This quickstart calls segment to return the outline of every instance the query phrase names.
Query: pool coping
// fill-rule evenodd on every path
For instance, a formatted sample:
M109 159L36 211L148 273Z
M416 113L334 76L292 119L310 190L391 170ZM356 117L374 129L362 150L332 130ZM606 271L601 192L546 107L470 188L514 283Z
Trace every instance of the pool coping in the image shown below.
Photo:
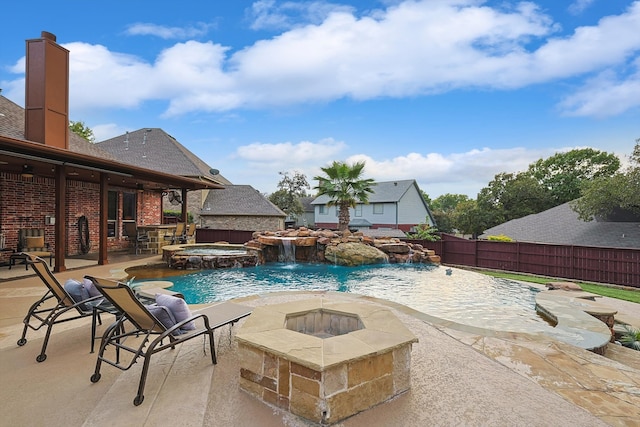
M570 334L556 338L562 341L575 346L599 353L603 351L611 340L612 334L610 327L601 319L612 318L618 311L600 304L593 300L599 295L579 291L548 290L536 294L536 309L558 324L554 327L559 330L570 332Z

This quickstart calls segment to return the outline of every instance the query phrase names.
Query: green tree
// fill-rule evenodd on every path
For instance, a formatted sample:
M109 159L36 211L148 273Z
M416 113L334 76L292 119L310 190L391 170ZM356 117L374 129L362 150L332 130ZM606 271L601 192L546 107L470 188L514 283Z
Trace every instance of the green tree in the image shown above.
M84 138L91 143L95 143L95 137L92 130L81 121L69 121L69 129L80 136Z
M470 234L474 239L485 230L490 227L491 219L492 221L491 213L485 209L481 208L476 200L472 200L470 199L459 203L456 207L454 215L454 224L461 234Z
M640 215L640 139L637 139L635 147L629 159L630 165L625 171L619 172L611 176L600 176L589 182L583 183L582 197L572 203L572 209L578 213L580 219L587 221L597 217L605 217L620 209Z
M489 228L507 221L543 211L554 206L550 194L537 180L527 173L501 173L496 175L489 185L481 190L477 199L478 207L486 211L485 219Z
M616 155L589 148L577 149L562 153L558 153L546 159L541 159L529 165L528 173L536 179L544 188L548 190L554 206L574 200L580 197L583 183L602 177L611 177L620 169L620 160Z
M303 214L304 210L299 198L308 196L306 191L310 186L305 175L296 171L291 177L288 172L278 172L282 177L278 184L278 190L269 196L269 200L277 206L290 217L296 217Z
M443 195L439 196L430 203L429 206L431 210L439 231L449 233L454 232L456 228L454 223L455 211L456 208L459 203L470 200L468 195L447 193Z
M313 178L318 181L318 186L313 188L318 191L318 195L326 195L330 198L329 206L338 206L339 230L342 231L347 230L350 219L349 208L355 208L357 203L368 203L368 198L369 194L375 192L372 188L375 184L374 179L365 179L361 178L365 166L365 162L357 162L350 166L345 162L334 161L330 166L321 168L326 176L317 176Z

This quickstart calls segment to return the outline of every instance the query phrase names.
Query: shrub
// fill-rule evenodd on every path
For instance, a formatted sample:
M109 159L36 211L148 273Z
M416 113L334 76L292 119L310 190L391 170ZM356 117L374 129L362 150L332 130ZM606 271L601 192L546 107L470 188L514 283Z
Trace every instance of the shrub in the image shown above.
M620 339L623 346L631 348L636 350L640 350L640 329L635 329L625 324L623 326L625 330Z
M415 227L416 231L412 233L406 233L407 237L413 239L417 239L431 241L436 241L441 239L440 235L437 234L438 232L437 228L431 227L427 224L420 224Z
M505 235L501 234L501 235L492 236L488 236L486 240L493 241L507 242L511 242L515 241L511 238Z

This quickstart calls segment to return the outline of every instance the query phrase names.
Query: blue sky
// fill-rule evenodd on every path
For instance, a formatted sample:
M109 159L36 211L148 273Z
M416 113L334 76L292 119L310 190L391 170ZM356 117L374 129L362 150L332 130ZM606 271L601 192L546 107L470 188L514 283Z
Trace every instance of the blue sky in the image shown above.
M281 171L305 173L313 187L312 177L333 160L366 161L365 176L380 181L412 178L433 198L446 193L464 193L473 198L498 173L524 170L533 161L575 148L590 147L619 155L624 162L640 136L640 1L607 0L539 1L528 2L470 0L295 2L269 0L212 2L168 1L55 2L37 0L4 4L0 52L0 87L3 95L24 107L24 68L25 40L40 37L41 30L56 34L58 43L70 50L70 120L83 121L102 140L145 127L162 128L235 184L248 184L265 193L275 192Z

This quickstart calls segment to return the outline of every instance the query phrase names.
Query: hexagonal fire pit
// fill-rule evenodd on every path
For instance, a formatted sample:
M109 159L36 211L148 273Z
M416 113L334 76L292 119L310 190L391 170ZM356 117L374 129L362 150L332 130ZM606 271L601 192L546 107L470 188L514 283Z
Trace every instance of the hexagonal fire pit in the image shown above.
M312 299L256 308L237 333L240 356L240 384L241 388L266 402L318 423L332 424L387 400L410 389L411 344L418 340L389 310L375 305L348 301L330 301L323 298Z

